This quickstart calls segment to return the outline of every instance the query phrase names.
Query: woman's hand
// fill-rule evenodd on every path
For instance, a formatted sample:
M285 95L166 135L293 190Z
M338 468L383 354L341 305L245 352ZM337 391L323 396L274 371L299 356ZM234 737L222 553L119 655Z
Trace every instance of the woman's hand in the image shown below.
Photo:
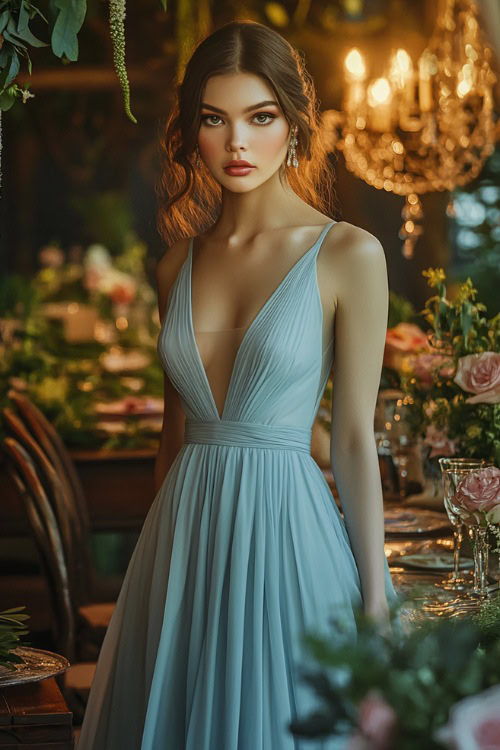
M392 631L389 606L385 598L380 601L372 602L366 602L364 606L364 614L370 617L376 621L380 628L380 631L385 635L391 635Z

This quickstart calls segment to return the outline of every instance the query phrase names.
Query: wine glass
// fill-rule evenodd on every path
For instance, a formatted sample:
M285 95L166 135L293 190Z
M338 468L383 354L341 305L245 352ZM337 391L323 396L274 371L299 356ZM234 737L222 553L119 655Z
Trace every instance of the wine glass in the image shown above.
M486 459L451 458L438 458L442 473L444 501L446 511L454 532L454 570L445 583L440 584L443 589L461 591L466 587L467 580L460 574L460 551L463 538L463 530L464 524L458 507L454 504L453 500L458 483L467 473L480 469L487 465Z

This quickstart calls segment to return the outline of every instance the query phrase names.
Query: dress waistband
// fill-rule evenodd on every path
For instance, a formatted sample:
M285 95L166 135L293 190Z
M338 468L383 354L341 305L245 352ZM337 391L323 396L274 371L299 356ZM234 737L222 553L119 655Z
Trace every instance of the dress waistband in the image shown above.
M224 420L218 422L214 421L206 422L186 420L185 429L184 443L197 443L280 450L290 450L304 452L310 454L311 436L311 429L276 425Z

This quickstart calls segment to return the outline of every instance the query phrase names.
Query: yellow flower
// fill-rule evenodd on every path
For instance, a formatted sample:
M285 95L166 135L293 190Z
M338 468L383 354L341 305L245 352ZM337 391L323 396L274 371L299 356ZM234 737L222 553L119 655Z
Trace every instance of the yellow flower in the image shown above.
M480 425L476 424L471 424L473 425L469 425L466 431L467 436L472 439L475 439L480 437L482 433L482 429Z
M436 287L440 283L444 282L446 278L445 272L443 268L431 268L422 271L422 275L428 278L428 282L427 282L430 287Z
M32 389L35 399L42 403L47 403L56 402L63 403L66 399L68 391L68 379L65 377L60 377L56 378L47 376L39 383L33 386Z

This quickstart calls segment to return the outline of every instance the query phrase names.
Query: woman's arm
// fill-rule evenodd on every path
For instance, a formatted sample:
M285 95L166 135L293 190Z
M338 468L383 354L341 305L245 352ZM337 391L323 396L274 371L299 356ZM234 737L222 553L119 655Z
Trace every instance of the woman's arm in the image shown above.
M179 395L165 372L164 374L164 405L163 420L157 456L155 461L154 478L155 494L159 491L164 479L183 444L185 423L185 417ZM162 322L166 313L167 300L169 292L176 278L186 254L187 244L185 240L180 240L171 247L159 262L156 269L156 277L158 293L158 301L160 321Z
M335 254L335 286L337 293L337 307L335 319L335 347L332 383L332 411L330 457L332 469L337 487L352 548L360 576L365 612L385 619L388 608L385 592L384 569L384 525L382 487L374 433L374 413L380 380L388 317L388 285L386 263L383 249L376 237L352 225Z

